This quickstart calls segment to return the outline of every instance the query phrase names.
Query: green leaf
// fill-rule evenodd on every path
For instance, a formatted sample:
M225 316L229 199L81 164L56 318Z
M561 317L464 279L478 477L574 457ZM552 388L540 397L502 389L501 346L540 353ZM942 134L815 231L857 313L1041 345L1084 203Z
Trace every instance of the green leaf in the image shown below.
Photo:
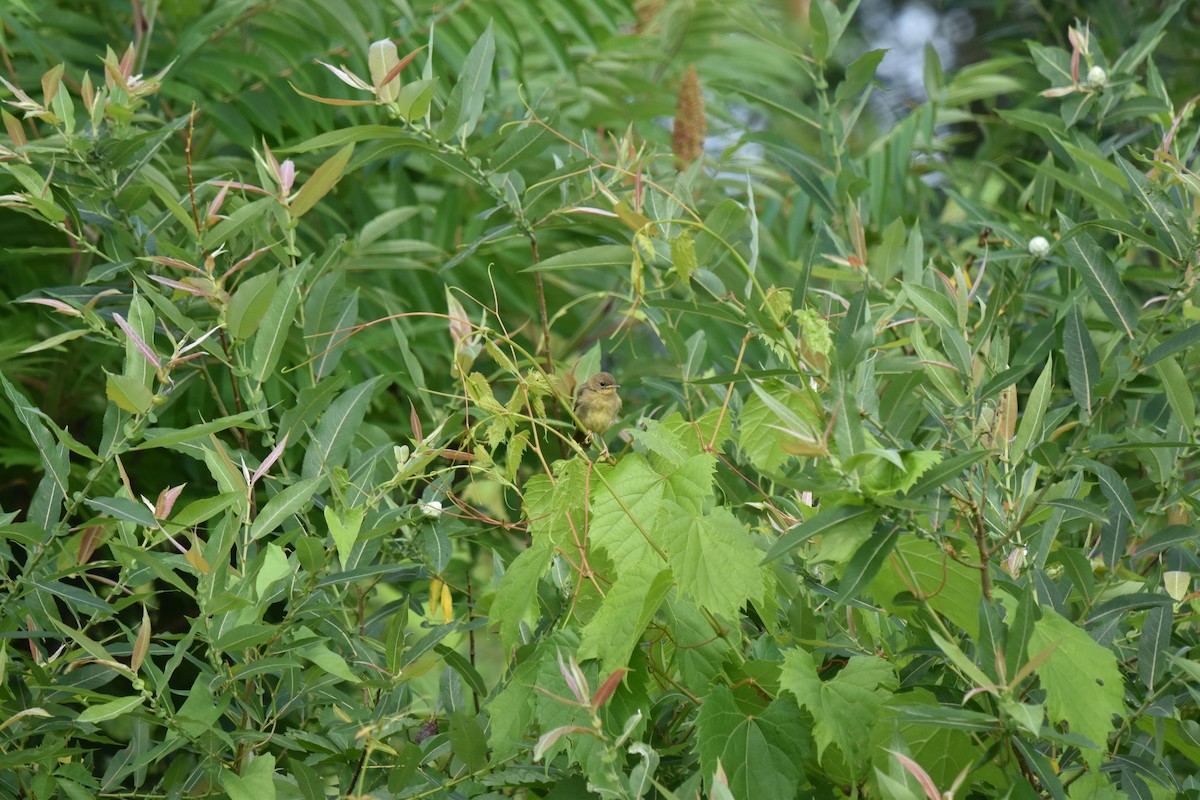
M797 646L786 651L780 677L780 687L793 695L800 706L813 716L813 736L817 746L817 758L825 763L824 756L829 745L836 744L854 776L861 776L866 770L870 752L869 748L870 734L878 713L898 684L893 666L877 656L859 656L848 659L846 666L829 681L821 681L812 654Z
M176 712L175 719L184 732L196 737L200 737L210 733L213 727L229 705L231 700L227 692L215 698L208 684L211 674L206 674L202 671L196 677L186 695L186 700Z
M256 540L274 531L289 517L297 512L308 503L313 495L325 480L325 476L321 475L301 480L285 488L273 497L263 506L251 526L250 531L251 540Z
M45 530L50 530L60 521L63 503L68 492L70 467L67 449L61 442L54 439L45 423L47 417L38 409L0 372L0 383L17 417L30 434L45 473L29 504L26 520Z
M354 144L347 144L322 164L303 185L288 205L288 211L293 219L298 219L314 207L340 181L354 151Z
M935 465L925 472L921 476L906 493L907 497L918 498L939 489L947 482L962 475L967 469L991 455L990 451L980 450L960 454L946 459Z
M887 565L880 570L864 592L890 612L904 619L912 618L921 607L912 602L913 594L973 637L978 635L978 608L981 595L979 571L953 560L933 541L912 537L905 537L897 544Z
M479 772L488 764L487 749L483 731L476 719L462 712L456 712L451 715L449 737L452 750L471 772Z
M293 574L293 570L282 548L272 542L266 546L262 565L255 577L255 594L261 600L266 597L266 593L275 582Z
M876 449L876 451L865 451L863 455L868 455L874 459L865 468L859 470L863 475L863 485L864 494L877 498L908 492L924 474L941 462L943 457L942 453L929 450L907 450L899 452L892 450ZM899 466L891 459L899 458Z
M944 355L926 342L920 323L914 323L910 328L911 341L926 374L943 396L957 407L966 405L966 398L963 392L961 378L957 370L948 363Z
M221 770L221 784L232 800L276 800L276 791L274 782L275 758L270 752L264 752L249 761L240 776L227 769Z
M303 478L311 478L344 464L375 390L385 380L385 376L377 376L348 389L338 397L323 414L314 432L309 446L305 453L302 471Z
M719 616L735 617L747 600L763 598L766 588L764 569L759 564L760 553L743 524L728 508L719 507L708 513L689 510L668 501L663 506L664 518L659 528L660 541L683 594Z
M87 505L100 512L105 513L114 518L132 522L138 525L154 528L157 524L152 512L145 505L126 498L104 497L97 497L84 501Z
M959 327L957 320L957 315L949 299L941 293L923 286L914 284L907 284L904 288L906 294L920 313L930 318L938 328L946 332L957 331Z
M235 340L242 341L249 339L256 331L269 306L278 286L278 267L265 273L251 277L240 284L230 300L227 312L228 330Z
M849 563L838 585L837 603L843 603L858 596L859 592L872 580L879 571L899 539L899 528L894 528L885 531L877 529L868 541L859 548Z
M539 272L569 270L586 268L613 269L628 270L632 262L632 248L627 245L601 245L571 250L546 259L521 271L524 272Z
M491 620L499 622L501 640L509 649L517 644L521 621L537 601L537 585L542 576L549 570L554 553L553 543L549 535L534 536L530 547L523 551L508 565L498 587L489 614Z
M797 449L812 448L814 456L823 445L824 426L812 400L800 390L779 380L767 380L761 387L756 383L751 383L755 393L747 399L738 418L738 443L745 455L758 469L768 472L776 470L795 454Z
M359 298L358 289L349 290L344 286L345 272L338 271L324 277L314 286L305 305L305 335L314 358L312 367L318 381L330 375L336 368L354 333L352 329L357 321Z
M674 583L670 570L662 569L656 572L653 563L623 572L607 590L599 609L583 629L578 654L579 659L599 658L601 672L607 674L628 664L631 654Z
M351 670L343 658L323 644L318 643L306 646L295 653L302 658L311 662L328 674L353 683L358 683L359 679Z
M80 724L93 724L119 717L129 713L142 704L144 699L141 695L133 695L89 707L78 715L76 722Z
M1100 487L1110 504L1110 514L1118 514L1130 522L1135 522L1137 518L1135 504L1124 479L1112 468L1090 459L1083 459L1082 463L1100 480Z
M1155 369L1164 387L1169 405L1185 431L1191 431L1195 428L1196 415L1195 396L1184 372L1175 359L1167 357L1156 362Z
M863 54L846 67L846 75L843 81L838 84L835 94L835 104L859 94L874 77L879 64L887 53L887 49L876 49Z
M362 522L366 511L365 507L346 508L339 514L332 505L327 505L323 511L323 515L336 547L342 570L346 568L353 548L358 538Z
M249 372L257 384L261 385L275 368L290 330L295 322L295 311L301 295L300 281L311 262L307 260L300 265L286 272L274 295L255 336Z
M161 447L169 447L207 438L211 434L237 427L255 430L259 426L244 424L260 416L260 412L252 410L179 429L167 428L149 428L145 431L142 442L132 449L139 450Z
M1136 307L1122 284L1116 269L1107 255L1085 231L1077 230L1069 219L1060 214L1060 221L1064 230L1070 231L1070 235L1063 241L1068 260L1079 273L1087 290L1106 316L1130 339L1134 338L1134 333L1138 326L1138 315Z
M875 514L873 510L867 507L850 505L831 508L823 508L820 512L778 539L763 559L764 563L775 560L792 551L813 537L826 534L835 534L838 528Z
M784 798L793 796L803 776L802 766L807 738L800 716L790 701L776 699L763 710L742 711L730 689L717 685L705 695L696 720L698 735L697 747L704 772L709 777L720 767L724 770L733 796L739 800L754 800L758 798Z
M988 686L993 683L977 664L964 653L957 643L938 634L936 630L930 629L928 633L930 637L942 652L946 655L950 662L965 674L969 678L976 688Z
M469 52L457 81L448 98L437 132L439 137L445 140L457 138L466 139L473 132L482 113L487 85L491 79L495 48L495 43L492 22L488 26Z
M1092 769L1098 769L1111 732L1115 728L1113 716L1125 716L1124 686L1115 654L1098 644L1084 631L1050 609L1043 607L1043 617L1035 625L1029 644L1030 653L1038 653L1052 646L1057 647L1036 671L1046 694L1047 712L1054 723L1067 722L1072 733L1083 735L1093 746L1080 751L1082 756Z
M1041 442L1043 420L1048 406L1053 385L1053 355L1048 357L1044 368L1027 400L1021 416L1014 441L1010 450L1013 464L1019 463L1031 447Z
M139 378L126 375L106 372L106 397L123 410L133 414L144 414L153 406L154 396L152 391L146 387L143 381Z
M831 49L829 25L823 5L819 0L809 3L808 9L809 17L809 27L811 38L811 46L813 58L819 63L824 62Z
M1149 367L1161 360L1171 356L1200 342L1200 323L1196 323L1172 335L1152 350L1143 362L1143 367Z
M643 563L663 562L661 547L653 540L654 522L660 514L665 483L640 454L631 454L621 459L616 467L607 472L605 481L598 485L595 476L592 480L593 509L589 531L589 541L604 549L614 564L618 575ZM597 472L603 476L605 468L598 468Z
M1080 407L1090 416L1093 412L1093 394L1100 378L1099 357L1078 304L1073 302L1064 321L1063 339L1068 378L1072 393Z
M410 120L423 118L428 114L437 85L436 79L425 79L411 82L402 87L395 102L398 115L403 119ZM414 139L413 143L414 149L426 149L427 145L423 141Z

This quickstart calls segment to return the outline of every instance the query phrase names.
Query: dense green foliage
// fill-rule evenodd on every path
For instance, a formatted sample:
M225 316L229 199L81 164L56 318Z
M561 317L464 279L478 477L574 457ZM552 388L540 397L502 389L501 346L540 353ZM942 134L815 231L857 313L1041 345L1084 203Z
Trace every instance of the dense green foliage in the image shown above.
M3 486L0 547L0 797L293 799L334 797L877 798L1200 797L1196 519L1197 232L1196 5L1177 2L974 8L989 57L949 75L926 54L925 100L885 126L872 113L882 52L864 45L850 4L739 0L460 2L14 2L1 7L5 109L0 171L6 334L0 355ZM572 387L601 368L617 375L625 407L606 456L573 434Z

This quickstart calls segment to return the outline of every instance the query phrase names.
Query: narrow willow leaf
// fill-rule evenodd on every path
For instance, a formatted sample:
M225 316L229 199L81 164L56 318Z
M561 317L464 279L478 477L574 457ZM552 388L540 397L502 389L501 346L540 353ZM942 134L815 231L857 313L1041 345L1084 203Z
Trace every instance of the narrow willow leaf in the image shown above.
M812 55L819 63L824 61L831 49L829 24L826 18L822 4L818 2L813 2L808 5L809 13L809 26L811 38Z
M143 526L154 527L156 523L152 513L146 506L127 498L102 497L85 500L85 504L102 513L106 513L114 518L119 519Z
M384 380L384 376L376 376L347 390L326 410L316 428L303 462L302 477L312 478L342 464L349 453L353 439L357 434L374 390Z
M126 715L142 704L144 698L140 695L134 695L89 707L79 714L75 721L79 724L93 724Z
M472 772L480 772L487 764L487 748L484 732L474 717L460 711L451 715L449 737L452 751L466 766Z
M152 392L140 379L122 374L106 373L106 395L109 400L123 410L133 414L142 414L146 412L152 407L154 396Z
M1138 674L1149 690L1153 691L1165 672L1172 628L1173 619L1170 607L1160 606L1150 610L1145 619L1139 640Z
M525 272L535 272L565 270L584 268L618 269L627 270L632 260L632 251L629 245L601 245L592 247L574 249L546 259L523 270Z
M300 280L306 272L311 261L306 259L303 263L286 273L272 299L254 340L250 369L252 377L260 386L274 370L289 332L295 322L295 310L300 298Z
M357 321L359 298L358 289L348 290L344 285L344 271L338 271L318 281L305 305L305 334L314 355L313 369L318 381L334 372L354 332L353 327Z
M876 531L872 536L855 554L848 565L838 587L837 603L844 603L858 594L877 574L899 539L899 527L886 531Z
M1077 302L1073 303L1064 320L1063 339L1068 378L1072 393L1080 407L1090 416L1093 412L1093 393L1100 375L1099 357Z
M1164 387L1169 405L1185 431L1193 431L1196 420L1195 396L1183 370L1174 358L1163 358L1155 364L1155 369Z
M816 515L778 539L763 559L764 563L775 560L787 554L815 536L827 533L835 533L837 528L854 520L874 512L867 507L850 505L824 509Z
M293 219L298 219L314 207L340 181L354 151L354 145L349 143L323 163L303 185L288 205L288 211Z
M983 672L977 664L966 655L956 643L939 635L932 627L928 633L938 647L947 657L952 664L962 671L964 675L971 679L977 688L991 685L993 681Z
M1140 557L1160 552L1174 546L1197 540L1198 532L1194 527L1187 525L1175 524L1168 526L1149 537L1139 544L1134 555Z
M910 334L911 340L927 376L944 397L957 407L965 405L966 399L962 389L958 371L953 367L939 351L927 344L919 323L911 325Z
M239 285L228 305L227 312L227 328L235 340L242 341L248 339L256 332L259 324L269 308L272 299L278 287L278 267L267 272L248 278Z
M495 49L495 39L491 22L468 54L457 82L451 92L446 104L443 116L437 130L440 138L448 140L460 136L465 139L472 133L482 113L487 85L491 78Z
M274 782L275 757L269 753L264 753L248 763L240 775L224 768L221 773L221 785L231 800L274 800L276 795Z
M137 450L161 447L169 447L194 441L203 438L207 438L210 434L236 427L256 430L258 426L249 421L260 414L255 410L221 418L182 429L164 428L147 428L142 442L132 449Z
M939 488L945 483L959 476L970 467L989 456L991 452L984 450L978 450L957 455L947 459L935 465L925 472L905 495L911 498L917 498Z
M328 529L334 541L341 567L345 571L354 547L358 539L365 512L365 507L344 508L340 514L333 506L327 505L322 512Z
M274 496L263 507L251 526L250 533L251 539L255 540L272 532L281 525L286 518L297 512L308 502L324 480L324 475L302 480L287 487Z
M396 99L401 87L399 76L389 77L399 63L398 50L395 42L389 39L383 39L371 43L368 50L368 65L372 84L376 90L376 97L382 102L390 102Z
M949 331L958 329L956 313L949 299L939 292L920 285L905 285L905 292L920 313L928 317L941 329Z
M1080 274L1086 288L1104 313L1126 336L1132 339L1138 324L1138 316L1136 306L1122 284L1116 269L1109 257L1087 232L1072 231L1070 237L1064 240L1066 254L1071 264ZM1068 230L1074 227L1070 220L1059 214L1064 229Z
M1129 490L1123 478L1112 468L1090 459L1084 459L1083 464L1100 480L1100 488L1111 504L1111 511L1120 515L1130 522L1136 521L1136 508Z
M863 90L875 75L877 68L888 51L884 49L877 49L868 52L859 57L846 68L846 77L837 87L835 96L836 102L853 97Z
M1200 323L1196 323L1174 334L1153 349L1143 362L1143 367L1148 367L1167 357L1171 356L1200 342Z
M58 523L61 517L62 505L68 493L70 466L68 451L64 444L54 439L45 423L47 417L28 400L4 374L0 372L0 384L13 410L30 435L38 452L44 474L30 502L26 519L47 531Z
M1126 518L1118 513L1114 513L1110 520L1100 526L1100 537L1098 549L1105 565L1112 569L1116 569L1128 549L1129 530L1130 524Z
M1013 464L1018 463L1031 447L1041 442L1042 427L1044 416L1050 400L1050 394L1053 384L1053 356L1050 356L1026 403L1011 450Z

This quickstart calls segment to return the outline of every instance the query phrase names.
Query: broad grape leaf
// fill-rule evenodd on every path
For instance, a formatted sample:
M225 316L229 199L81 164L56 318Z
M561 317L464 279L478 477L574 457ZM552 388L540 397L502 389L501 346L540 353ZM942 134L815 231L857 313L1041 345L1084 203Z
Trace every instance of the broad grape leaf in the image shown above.
M512 648L517 642L520 623L537 597L537 584L543 574L549 569L554 552L550 537L543 535L534 537L530 547L519 554L508 566L501 580L489 614L492 621L499 621L501 638L506 648Z
M652 561L625 572L608 589L600 608L583 629L578 659L600 658L602 674L608 674L618 668L626 666L632 652L650 621L661 605L673 583L670 569L656 569Z
M606 550L619 575L653 559L662 563L662 558L651 543L655 535L654 524L661 510L663 494L666 480L651 468L646 459L638 454L631 454L624 457L617 466L609 470L600 467L591 482L594 503L588 531L588 540ZM607 485L599 479L602 474Z
M892 613L907 619L917 612L917 606L893 602L898 595L908 596L915 591L926 598L929 606L969 633L975 639L978 635L979 623L977 611L981 594L978 571L953 560L932 541L909 536L901 537L889 559L866 589L866 593Z
M800 648L793 648L786 653L780 677L780 686L795 696L800 706L808 710L814 718L813 732L817 747L818 759L822 758L829 744L836 744L854 774L861 777L866 771L870 754L869 744L871 732L883 703L888 700L897 684L894 668L887 662L875 656L862 656L851 658L845 667L830 681L821 681L811 654Z
M663 523L659 529L659 538L683 593L718 615L735 616L746 600L763 598L765 589L764 569L760 566L761 554L740 520L727 508L721 507L708 514L700 514L667 502L664 506Z
M698 735L697 746L705 776L712 776L720 765L726 775L731 793L740 800L754 800L758 798L776 798L780 800L794 797L803 780L802 764L806 749L806 736L798 711L790 702L778 699L772 702L763 713L745 713L738 705L731 690L718 684L706 696L697 718Z
M1080 754L1093 769L1099 769L1102 752L1113 729L1113 716L1125 713L1123 682L1113 653L1097 643L1083 630L1048 608L1043 608L1043 618L1035 623L1027 651L1033 656L1054 644L1058 646L1037 670L1041 685L1045 689L1048 714L1051 720L1068 724L1072 733L1079 734L1090 740L1097 749L1083 749Z

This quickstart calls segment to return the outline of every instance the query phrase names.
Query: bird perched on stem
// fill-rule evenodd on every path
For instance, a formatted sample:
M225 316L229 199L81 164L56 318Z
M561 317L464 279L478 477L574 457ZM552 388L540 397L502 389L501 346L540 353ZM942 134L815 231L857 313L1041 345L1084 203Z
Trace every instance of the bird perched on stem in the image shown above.
M592 376L579 388L575 402L574 411L584 429L598 439L603 450L607 454L607 447L602 436L615 423L623 402L617 393L619 386L612 375L606 372L599 372Z

